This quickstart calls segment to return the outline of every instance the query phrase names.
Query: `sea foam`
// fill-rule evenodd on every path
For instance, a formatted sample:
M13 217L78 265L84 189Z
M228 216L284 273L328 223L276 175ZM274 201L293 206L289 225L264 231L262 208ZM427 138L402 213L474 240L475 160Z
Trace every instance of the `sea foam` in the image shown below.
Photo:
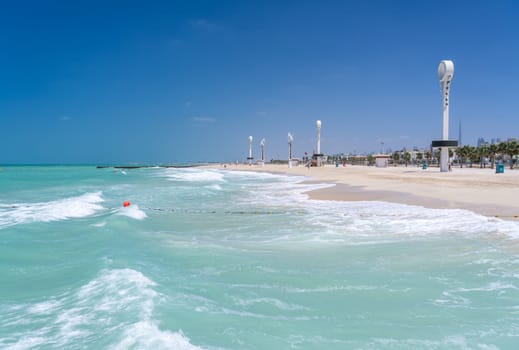
M127 207L122 208L117 211L117 215L121 215L129 217L138 220L142 220L146 218L147 218L147 214L143 211L136 205L132 205Z
M47 222L86 217L94 214L98 211L105 209L99 203L104 202L101 192L86 193L80 196L72 197L46 202L0 204L0 228L21 224L36 222Z
M161 330L152 316L155 304L161 295L153 289L157 284L140 272L129 268L123 269L104 269L97 276L76 290L59 295L55 299L26 305L15 305L0 321L0 327L11 330L9 338L0 338L0 347L7 349L28 349L34 347L71 348L98 348L110 338L107 348L114 349L140 348L145 349L201 349L191 343L181 330L175 331ZM23 320L28 321L24 323L25 332L17 329ZM27 319L26 314L35 314L39 316Z
M165 172L165 176L170 180L175 181L198 182L220 182L224 181L224 174L221 172L216 170L206 169L201 170L199 169L169 169Z
M142 321L133 325L125 331L120 342L111 346L110 349L119 350L132 348L147 349L169 349L188 350L203 349L190 343L189 339L180 331L176 332L162 331L154 323L147 321Z
M319 227L320 237L313 238L334 241L341 240L341 236L353 244L358 244L358 240L349 240L353 236L372 237L377 235L386 239L390 237L389 243L395 238L428 237L448 234L471 235L494 233L501 236L514 239L519 238L519 223L486 217L467 210L455 209L432 209L419 206L375 201L347 201L313 200L309 199L307 192L329 187L335 185L326 183L305 183L306 178L280 175L273 175L267 183L256 183L242 189L249 195L243 195L237 200L245 205L254 205L259 207L267 205L282 210L303 211L304 215L300 218L307 223L307 227ZM247 173L233 175L230 171L228 176L246 177ZM258 173L254 173L249 176L255 180Z

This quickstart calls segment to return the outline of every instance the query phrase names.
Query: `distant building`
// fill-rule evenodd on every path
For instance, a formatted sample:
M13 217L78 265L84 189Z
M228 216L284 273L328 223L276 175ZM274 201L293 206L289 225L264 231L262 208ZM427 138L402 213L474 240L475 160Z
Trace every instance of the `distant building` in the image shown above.
M480 147L486 144L487 144L487 143L483 137L479 137L477 140L477 147Z
M375 156L374 154L376 168L377 167L387 167L389 162L389 155L385 154L376 154Z

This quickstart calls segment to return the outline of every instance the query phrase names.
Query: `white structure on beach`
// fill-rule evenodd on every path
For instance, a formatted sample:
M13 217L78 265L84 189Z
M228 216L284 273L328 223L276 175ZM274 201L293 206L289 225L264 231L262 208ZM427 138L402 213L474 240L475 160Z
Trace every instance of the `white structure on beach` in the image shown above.
M385 154L376 154L375 156L374 154L376 168L377 167L387 167L389 163L389 155Z
M322 124L320 119L316 121L317 137L317 154L320 154L320 132Z
M293 137L291 133L289 131L288 135L287 140L288 138L288 167L291 168L292 166L292 147Z
M316 164L318 167L321 166L321 159L323 155L322 153L321 155L320 144L320 132L322 124L321 120L317 120L316 122L317 136L317 150L316 154L314 154L315 159L316 157Z
M442 139L437 141L432 141L432 148L441 148L440 161L440 171L445 172L449 171L449 147L457 147L457 141L449 140L449 98L451 83L454 71L454 63L450 60L442 60L438 67L438 76L440 83L442 94L442 108L443 112L442 131Z
M249 147L249 156L247 157L247 161L248 159L250 165L252 164L252 160L254 159L252 155L252 149L253 137L251 136L248 137Z
M264 150L265 142L265 138L262 138L260 142L261 150L261 159L258 163L259 165L264 166L265 162L264 161Z

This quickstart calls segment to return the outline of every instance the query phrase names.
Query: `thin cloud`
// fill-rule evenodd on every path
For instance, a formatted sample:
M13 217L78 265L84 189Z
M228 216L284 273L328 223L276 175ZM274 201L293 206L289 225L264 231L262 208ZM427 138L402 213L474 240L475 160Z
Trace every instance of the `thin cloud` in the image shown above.
M60 119L60 121L64 121L62 122L69 121L71 118L68 116L61 116Z
M193 117L192 120L197 123L212 123L216 122L216 119L211 117Z
M222 29L219 25L214 22L210 21L209 20L200 18L201 19L194 19L189 21L189 25L193 28L197 30L208 32L214 32L222 30Z

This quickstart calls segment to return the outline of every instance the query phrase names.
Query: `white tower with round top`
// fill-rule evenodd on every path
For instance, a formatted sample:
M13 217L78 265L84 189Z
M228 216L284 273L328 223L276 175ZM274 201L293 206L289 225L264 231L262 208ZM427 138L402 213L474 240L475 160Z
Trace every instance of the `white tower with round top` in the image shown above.
M454 72L454 63L450 60L442 60L438 67L438 78L439 78L442 96L442 109L443 113L442 124L442 139L437 141L432 141L432 148L441 148L440 161L440 171L445 172L449 171L449 147L457 147L457 141L449 140L449 106L450 102L449 98L451 87L451 83Z
M264 152L265 142L265 138L262 138L260 142L261 150L261 162L260 160L259 165L264 166Z
M254 159L252 155L252 149L253 137L251 136L248 137L249 147L249 156L247 157L247 161L248 159L250 165L252 164L252 160Z
M323 155L321 152L320 147L320 133L322 124L321 120L317 120L316 122L317 138L317 149L316 154L314 154L315 159L316 157L316 162L318 167L321 166L321 159Z
M287 137L288 143L288 167L291 168L292 166L292 147L293 137L291 133L289 132Z

